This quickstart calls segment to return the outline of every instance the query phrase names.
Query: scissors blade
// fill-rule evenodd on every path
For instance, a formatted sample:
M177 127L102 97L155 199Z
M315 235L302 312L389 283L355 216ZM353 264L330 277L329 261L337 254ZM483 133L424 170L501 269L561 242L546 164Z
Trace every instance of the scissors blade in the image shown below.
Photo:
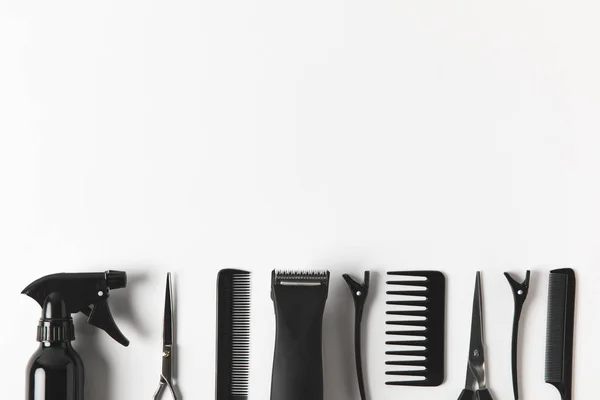
M479 358L483 359L483 354L481 350L483 346L483 329L481 283L480 273L478 270L476 277L473 306L471 327L470 350L471 350L470 359L474 358L479 359ZM476 351L480 353L482 357L477 357Z
M166 283L165 304L163 326L163 346L171 346L173 343L173 334L172 301L172 294L171 275L172 274L168 273Z
M484 365L485 361L484 346L484 341L482 304L481 281L481 275L478 270L476 277L472 317L470 345L469 366L471 373L481 389L485 388L485 370Z

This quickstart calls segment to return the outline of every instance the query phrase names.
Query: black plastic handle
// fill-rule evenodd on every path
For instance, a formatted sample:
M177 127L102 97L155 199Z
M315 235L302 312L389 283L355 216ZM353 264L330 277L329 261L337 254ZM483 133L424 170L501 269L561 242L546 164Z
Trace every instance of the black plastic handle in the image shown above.
M103 330L119 343L124 346L128 346L130 342L122 333L116 324L109 307L107 300L102 300L94 304L92 308L88 308L82 311L88 318L88 323L91 325Z
M477 390L477 396L478 400L493 400L491 394L488 389Z
M484 389L476 391L471 390L467 389L464 389L461 393L458 399L459 400L493 400L493 398L490 393L488 389Z

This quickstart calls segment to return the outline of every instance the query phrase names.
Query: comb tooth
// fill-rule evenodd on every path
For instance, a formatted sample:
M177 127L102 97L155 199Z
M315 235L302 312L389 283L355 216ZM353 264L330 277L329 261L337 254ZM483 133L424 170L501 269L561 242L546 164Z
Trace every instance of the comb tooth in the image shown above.
M397 301L387 301L386 303L387 305L406 306L425 306L430 302L426 300L399 300ZM388 311L388 313L399 313L402 311Z
M400 341L386 341L386 345L401 346L426 346L428 342L427 340L402 340Z
M386 324L391 325L401 325L410 326L427 327L428 325L427 321L425 320L396 320L392 321L386 321Z
M432 386L429 379L425 379L423 380L403 381L394 381L386 382L386 385L405 386Z
M411 290L401 290L397 291L387 291L386 294L391 295L415 296L427 297L428 292L427 290L423 291Z
M428 312L427 310L408 310L399 312L395 311L389 311L385 313L394 313L393 315L413 316L427 316Z
M426 360L395 360L391 361L386 361L385 363L386 365L397 366L422 366L424 367L428 365L428 361Z
M428 286L428 282L426 281L405 281L401 280L399 281L387 281L386 283L389 285L398 285L407 286L424 287Z
M421 330L417 331L398 331L386 332L386 334L396 335L401 336L425 336L426 330Z
M387 331L385 334L389 336L421 336L426 337L424 329L423 331Z

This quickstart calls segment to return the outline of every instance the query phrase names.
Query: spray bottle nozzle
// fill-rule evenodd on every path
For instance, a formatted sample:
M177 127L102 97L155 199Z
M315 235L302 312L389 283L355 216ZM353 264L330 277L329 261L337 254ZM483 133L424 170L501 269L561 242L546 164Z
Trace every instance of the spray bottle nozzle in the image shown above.
M106 271L106 277L107 285L110 289L114 289L125 288L127 284L127 276L125 272L121 271Z
M40 306L44 308L49 296L59 295L66 308L68 315L79 312L88 316L88 323L102 329L123 346L129 346L129 340L121 333L112 316L107 300L111 289L125 288L127 284L127 276L125 272L119 271L108 271L98 273L63 273L48 275L35 281L25 288L22 292L37 301Z

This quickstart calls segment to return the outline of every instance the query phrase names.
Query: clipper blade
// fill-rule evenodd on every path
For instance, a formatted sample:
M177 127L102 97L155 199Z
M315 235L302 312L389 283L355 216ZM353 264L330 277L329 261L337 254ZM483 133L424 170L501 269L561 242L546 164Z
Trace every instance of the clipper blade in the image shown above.
M326 270L309 270L305 271L285 270L274 270L272 274L272 281L273 285L292 286L317 286L324 285L328 286L330 276L330 272Z

